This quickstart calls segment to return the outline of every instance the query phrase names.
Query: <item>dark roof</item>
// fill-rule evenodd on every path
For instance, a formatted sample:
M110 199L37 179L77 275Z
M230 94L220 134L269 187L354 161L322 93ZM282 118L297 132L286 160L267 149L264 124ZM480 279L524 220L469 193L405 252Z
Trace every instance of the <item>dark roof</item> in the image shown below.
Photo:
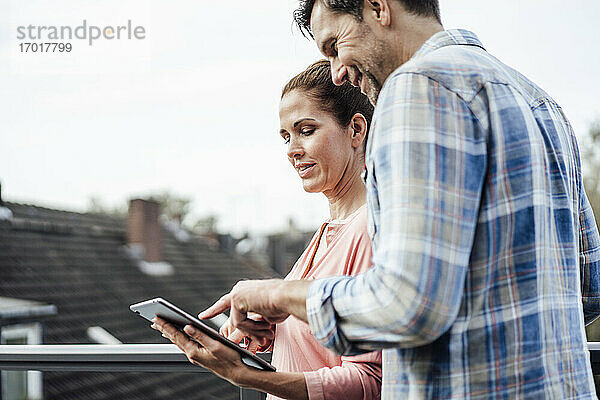
M168 343L156 332L149 328L149 323L129 311L128 306L133 303L155 297L163 297L193 313L202 310L231 288L239 279L275 276L273 272L248 268L237 258L219 251L200 239L194 238L188 242L179 242L168 230L163 229L163 259L174 267L174 274L160 277L143 274L135 262L125 252L125 219L108 215L69 212L13 203L4 203L14 213L11 221L0 221L0 296L22 299L56 305L58 314L43 319L45 344L79 344L92 342L86 335L86 329L91 326L100 326L124 343ZM209 373L190 374L180 373L52 373L44 373L45 399L199 399L239 399L239 389ZM13 320L0 320L0 326L15 322Z

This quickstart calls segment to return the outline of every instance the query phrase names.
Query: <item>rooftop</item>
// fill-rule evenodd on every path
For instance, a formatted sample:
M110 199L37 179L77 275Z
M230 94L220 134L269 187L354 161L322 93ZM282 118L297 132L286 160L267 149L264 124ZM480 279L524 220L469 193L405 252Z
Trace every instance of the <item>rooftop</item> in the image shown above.
M178 240L172 229L161 228L163 261L173 266L173 274L161 276L146 274L126 250L126 222L124 218L108 215L70 212L14 203L4 203L13 215L0 223L0 327L20 322L42 321L44 329L43 344L91 344L96 342L88 334L90 327L100 327L122 343L170 343L148 327L147 322L129 311L128 306L133 303L155 297L163 297L192 313L200 311L212 303L241 279L276 276L273 271L246 266L242 260L220 251L201 239L193 236L187 241ZM131 372L45 372L45 398L80 399L83 389L88 399L112 399L120 397L130 399L196 399L201 391L204 398L239 399L239 389L211 374L186 375L178 372L159 374ZM19 318L8 312L19 309ZM35 312L46 312L43 317Z

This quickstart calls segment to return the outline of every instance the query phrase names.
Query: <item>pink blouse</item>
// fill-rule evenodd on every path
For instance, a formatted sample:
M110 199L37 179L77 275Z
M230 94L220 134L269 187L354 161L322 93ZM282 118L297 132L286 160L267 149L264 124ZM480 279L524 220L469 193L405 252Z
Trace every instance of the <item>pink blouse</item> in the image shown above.
M308 324L290 316L287 320L276 326L273 348L272 364L281 372L303 372L306 380L309 399L342 399L346 400L361 399L380 399L381 375L381 351L351 357L339 356L320 345L313 335ZM345 220L330 220L323 235L322 244L327 244L325 251L320 251L305 279L312 279L338 275L355 275L365 270L371 266L372 249L366 226L366 206L363 205ZM300 279L305 271L318 240L319 230L285 279L290 280ZM279 399L268 394L267 399Z

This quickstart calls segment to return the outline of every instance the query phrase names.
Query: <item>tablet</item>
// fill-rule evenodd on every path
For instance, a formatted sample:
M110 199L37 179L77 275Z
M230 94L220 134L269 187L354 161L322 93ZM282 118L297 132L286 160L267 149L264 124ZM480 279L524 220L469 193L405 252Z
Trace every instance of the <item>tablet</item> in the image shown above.
M182 330L185 325L191 325L206 334L210 337L237 351L241 355L241 359L244 364L259 369L269 371L276 371L275 367L269 363L225 337L206 323L180 309L162 298L153 299L134 304L130 306L130 310L138 314L149 321L157 316L171 323Z

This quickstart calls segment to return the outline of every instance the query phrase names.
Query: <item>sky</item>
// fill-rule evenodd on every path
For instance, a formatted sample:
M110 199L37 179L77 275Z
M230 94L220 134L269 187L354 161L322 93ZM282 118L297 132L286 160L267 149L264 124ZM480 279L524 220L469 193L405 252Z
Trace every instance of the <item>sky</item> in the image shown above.
M329 216L325 196L303 192L300 179L286 160L286 147L279 135L278 104L282 87L290 78L321 57L312 41L306 39L293 27L291 14L298 0L282 0L210 2L205 0L1 0L0 7L0 179L4 200L84 212L93 196L111 207L127 203L128 199L166 190L193 200L191 219L212 215L218 216L220 230L238 235L248 232L259 234L285 229L290 217L303 229L313 229ZM560 103L581 138L600 114L600 48L597 25L600 18L600 1L582 0L575 2L530 0L494 2L470 0L440 0L444 28L463 28L473 30L492 54L532 79ZM72 43L71 53L21 53L18 26L81 26L85 19L87 26L105 27L131 24L144 28L144 39L95 40L90 46L86 40L63 40Z

